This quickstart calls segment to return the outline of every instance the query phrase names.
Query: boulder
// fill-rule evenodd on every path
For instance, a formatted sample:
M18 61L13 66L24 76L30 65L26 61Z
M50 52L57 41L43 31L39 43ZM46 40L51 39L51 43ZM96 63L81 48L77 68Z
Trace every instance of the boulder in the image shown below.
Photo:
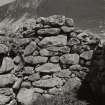
M65 16L59 15L52 15L54 16L49 16L48 19L49 24L52 26L61 26L65 24Z
M40 95L39 93L35 93L34 89L32 87L31 89L21 88L18 94L17 93L17 98L18 102L24 105L33 105L34 103Z
M47 28L43 29L40 29L36 32L40 35L56 35L60 33L60 29L58 28Z
M71 73L72 72L68 70L70 69L63 69L65 70L61 70L60 72L53 74L56 76L60 78L70 78Z
M48 57L36 56L33 58L33 64L38 64L47 63L48 59Z
M44 64L40 66L35 69L37 72L48 73L54 73L60 71L61 71L61 69L59 65L57 64L49 63L45 63L47 64Z
M24 56L29 56L30 55L36 50L37 46L35 42L33 41L27 46L26 47L24 51Z
M58 52L49 51L46 49L41 49L40 51L40 55L43 56L51 56L58 55Z
M65 24L70 27L74 26L74 22L72 18L66 18L65 20Z
M91 51L84 51L81 55L80 53L80 58L84 59L85 60L91 60L93 56L93 50L89 50Z
M61 63L64 64L70 64L71 65L80 63L79 62L79 55L77 54L65 54L61 56L60 59Z
M17 55L18 56L14 57L13 61L15 62L13 63L17 65L20 64L22 61L21 57Z
M61 29L64 33L69 33L73 31L74 29L74 27L62 26Z
M90 46L86 45L82 45L78 44L80 45L73 45L71 51L72 53L76 53L80 54L84 52L85 51L86 51L90 50Z
M8 57L4 57L3 62L2 60L2 64L0 68L0 74L6 73L9 72L14 69L14 64L12 59Z
M4 44L0 44L0 54L7 54L9 50L9 48Z
M48 59L48 57L36 56L32 57L34 56L26 56L28 57L24 57L25 63L27 63L33 65L39 64L46 63Z
M28 77L28 80L34 82L32 81L36 81L40 79L40 77L39 73L35 73L31 75Z
M82 71L89 72L89 68L85 67L80 66L82 65L77 64L75 65L73 65L69 67L69 70L72 71Z
M0 86L1 88L6 87L10 87L12 84L13 86L13 84L15 81L15 77L13 75L9 74L4 74L6 75L0 75Z
M26 67L24 67L24 73L22 74L27 75L32 75L34 72L34 67L28 66Z
M80 40L76 38L72 38L68 40L68 45L71 46L80 44Z
M32 83L34 87L47 88L52 88L58 86L62 86L63 85L63 81L59 78L53 78L49 79L36 81Z
M60 57L58 56L53 56L50 58L50 62L53 63L59 63Z
M31 88L31 82L29 81L23 81L21 85L21 88Z
M67 43L67 36L65 35L60 35L56 36L46 37L39 42L39 46L41 47L54 46L65 46Z
M62 93L62 89L61 88L57 88L55 87L50 89L49 89L48 93L51 95L57 95Z
M70 78L65 84L63 88L63 91L68 93L68 92L72 91L73 92L77 92L81 85L82 84L80 79L77 77L73 77L75 78Z

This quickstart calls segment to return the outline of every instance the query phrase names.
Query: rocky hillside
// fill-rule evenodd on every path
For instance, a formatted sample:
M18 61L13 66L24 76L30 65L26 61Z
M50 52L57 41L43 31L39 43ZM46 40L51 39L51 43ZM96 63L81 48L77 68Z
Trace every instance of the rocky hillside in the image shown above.
M46 18L42 17L40 17L36 19L31 19L27 21L17 29L17 31L8 35L6 34L1 34L0 37L0 65L1 63L0 72L0 104L3 105L33 105L38 102L40 101L36 101L42 97L45 99L51 99L55 97L59 97L62 96L62 98L58 98L52 103L52 102L48 104L56 105L53 103L58 102L63 105L87 105L85 102L78 97L78 93L83 84L83 83L90 72L92 65L91 67L94 52L99 45L100 40L99 39L94 37L91 33L87 33L75 27L74 24L73 20L64 16L58 15L54 15ZM73 93L73 96L67 96L65 101L61 99L65 97L64 93L65 94L69 94L67 93ZM90 95L92 94L85 91L85 95L86 97L89 93ZM87 100L87 102L93 105L90 101ZM46 103L42 103L46 105L48 105ZM67 104L68 102L69 99L69 104ZM60 99L60 101L58 100L57 99ZM41 103L38 104L41 105Z
M105 28L105 14L104 16L105 10L105 4L104 0L70 0L15 0L15 1L8 4L4 5L0 7L0 16L1 24L2 26L8 23L15 23L13 24L17 25L27 18L29 17L33 17L37 15L40 16L45 16L43 17L49 16L54 14L58 14L67 16L68 17L72 17L75 21L78 26L84 29L89 29L93 31L97 30L99 33L99 31L103 31ZM12 1L10 0L0 0L1 1ZM94 8L93 6L94 4ZM59 5L56 5L57 4Z
M36 12L39 5L42 1L43 0L13 0L13 1L5 3L5 6L2 2L2 4L0 7L0 28L10 25L12 22L13 26L14 24L17 25L21 23L23 21L30 17L36 17L37 15L37 13ZM1 1L3 2L5 1Z

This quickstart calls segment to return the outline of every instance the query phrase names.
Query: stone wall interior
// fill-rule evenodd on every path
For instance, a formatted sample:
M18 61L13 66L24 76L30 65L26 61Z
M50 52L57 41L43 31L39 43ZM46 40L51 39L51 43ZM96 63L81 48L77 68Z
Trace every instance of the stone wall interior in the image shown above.
M100 52L99 47L101 50L104 46L101 46L100 40L97 38L91 33L86 32L76 27L74 23L73 19L64 16L58 15L52 15L54 16L45 17L41 17L34 19L30 19L25 22L17 29L15 33L4 34L0 33L0 105L33 105L34 102L41 96L48 98L50 98L55 96L59 94L62 94L69 91L74 91L74 92L78 91L82 84L82 82L90 72L92 67L93 56L94 52L97 56ZM98 67L102 67L103 63L102 59L98 62L101 62L100 65L97 64ZM90 82L95 84L94 79ZM99 60L98 57L93 57L96 58ZM105 84L104 86L103 90L104 88L105 90ZM95 85L92 87L94 88ZM103 49L101 52L102 53ZM94 66L97 68L95 65Z

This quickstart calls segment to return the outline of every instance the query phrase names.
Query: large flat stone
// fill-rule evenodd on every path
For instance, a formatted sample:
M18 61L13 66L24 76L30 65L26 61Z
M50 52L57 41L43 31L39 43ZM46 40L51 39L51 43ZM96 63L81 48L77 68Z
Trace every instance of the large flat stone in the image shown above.
M72 64L70 65L74 64L78 64L79 62L79 55L77 54L65 54L61 56L60 59L61 63L64 64Z
M56 35L60 33L60 29L58 28L48 28L44 29L40 29L36 32L40 35Z
M46 73L52 73L56 72L61 71L61 69L59 65L57 64L49 63L45 63L47 64L43 64L42 66L37 67L39 68L34 69L39 72Z
M60 35L56 36L46 37L39 42L39 46L43 47L50 46L55 46L53 45L58 46L65 46L67 43L67 36L65 35Z
M59 78L50 78L52 79L41 80L33 82L33 86L35 87L46 88L51 88L56 86L60 86L63 85L63 81Z
M48 57L36 56L35 57L31 56L28 56L24 58L25 62L29 64L35 65L36 64L46 63L48 59Z

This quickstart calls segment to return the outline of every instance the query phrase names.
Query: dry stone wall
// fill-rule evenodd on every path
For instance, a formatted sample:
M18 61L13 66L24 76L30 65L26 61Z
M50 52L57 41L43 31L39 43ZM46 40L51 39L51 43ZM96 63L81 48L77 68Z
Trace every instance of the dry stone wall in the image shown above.
M24 105L29 105L33 104L38 97L43 96L47 98L53 97L54 96L58 94L63 94L64 92L73 91L78 91L83 81L90 70L93 54L94 51L97 47L99 43L99 39L98 39L94 37L90 34L83 31L75 27L74 24L73 20L64 16L57 15L53 15L46 18L44 17L40 17L36 19L31 19L26 21L25 23L21 25L15 33L11 33L8 37L4 36L0 36L0 66L1 64L0 71L0 105L17 105L17 102Z

